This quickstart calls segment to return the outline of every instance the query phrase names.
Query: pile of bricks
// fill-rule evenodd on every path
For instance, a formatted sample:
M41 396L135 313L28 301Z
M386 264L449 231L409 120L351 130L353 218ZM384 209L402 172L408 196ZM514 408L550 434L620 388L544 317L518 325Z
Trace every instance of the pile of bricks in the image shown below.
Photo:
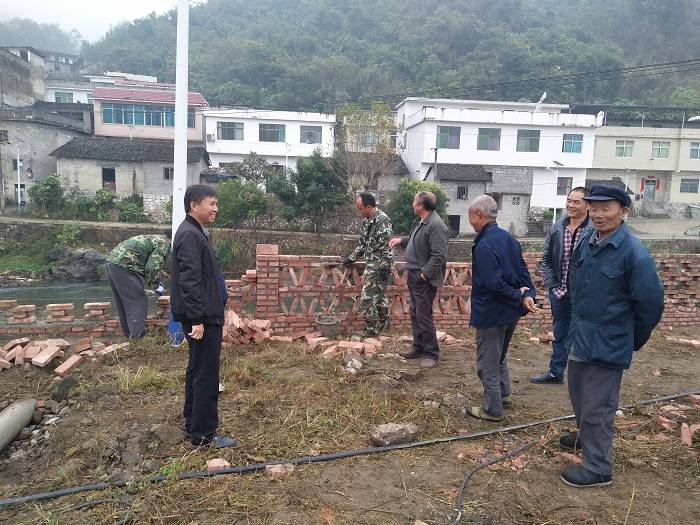
M680 440L684 444L692 448L695 434L699 434L696 440L700 440L700 424L692 424L689 419L688 413L694 414L700 407L700 395L691 395L686 398L694 406L678 403L667 405L660 408L655 422L664 430L673 431L680 429Z
M50 304L46 305L45 309L47 313L47 322L51 323L56 322L72 322L74 319L73 313L74 305L71 303L63 303L61 304Z
M159 296L156 302L158 309L156 316L159 319L169 319L170 301L170 296Z
M34 305L20 305L9 309L10 315L7 320L7 324L26 324L35 323L37 319L36 312L37 307Z
M31 340L30 338L20 338L11 340L0 349L0 370L9 369L14 365L21 366L26 370L30 369L34 366L44 368L52 362L65 356L65 352L72 346L73 353L53 371L58 377L64 377L72 370L83 362L86 358L103 356L128 346L128 342L107 346L103 343L94 341L92 337L87 337L72 345L64 339Z
M82 316L86 320L101 321L109 319L109 316L105 312L110 308L111 304L110 302L94 302L92 303L84 303L84 310L87 312Z
M231 345L248 345L253 343L258 344L271 339L271 320L265 320L246 319L239 316L232 310L227 310L225 320L223 335L223 343Z

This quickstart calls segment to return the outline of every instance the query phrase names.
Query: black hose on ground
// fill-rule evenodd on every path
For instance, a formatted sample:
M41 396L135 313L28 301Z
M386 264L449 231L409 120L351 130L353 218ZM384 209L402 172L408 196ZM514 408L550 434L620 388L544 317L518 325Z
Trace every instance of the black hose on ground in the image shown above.
M263 471L268 465L276 465L289 464L295 465L315 463L400 450L471 439L496 434L509 432L575 418L573 414L541 420L459 435L436 438L408 443L379 447L373 447L305 457L301 457L279 461L227 468L211 473L204 471L193 471L180 473L176 477L160 475L141 480L143 482L156 483L169 480L183 480L214 477L221 475L249 473ZM125 480L112 483L103 482L66 488L23 496L0 499L0 509L8 506L53 499L74 494L105 489L111 487L122 487L128 485ZM693 395L700 395L700 390L659 397L618 408L628 409L641 405L647 405Z

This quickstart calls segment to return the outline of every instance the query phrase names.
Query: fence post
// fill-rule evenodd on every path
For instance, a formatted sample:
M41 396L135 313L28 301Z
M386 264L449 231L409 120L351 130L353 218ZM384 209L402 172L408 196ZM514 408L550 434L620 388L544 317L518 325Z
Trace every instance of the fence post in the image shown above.
M256 244L256 303L255 316L259 319L269 319L275 322L279 312L279 299L280 271L278 245L266 244Z

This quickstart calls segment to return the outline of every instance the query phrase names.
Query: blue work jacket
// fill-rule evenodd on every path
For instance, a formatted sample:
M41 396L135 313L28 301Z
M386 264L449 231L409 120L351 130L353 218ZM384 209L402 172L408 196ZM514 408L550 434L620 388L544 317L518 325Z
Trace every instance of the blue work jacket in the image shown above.
M572 312L567 345L575 357L582 361L618 369L628 369L631 363L633 352L639 350L648 340L654 328L661 318L664 307L664 289L657 272L656 262L648 251L624 223L598 250L589 242L595 231L586 232L572 256L570 265L569 284Z
M489 328L511 324L527 313L522 304L522 296L536 297L536 292L527 267L523 259L520 244L510 233L498 227L494 221L484 226L475 239L472 248L472 284L470 325L476 328ZM523 296L520 291L520 287L529 287Z

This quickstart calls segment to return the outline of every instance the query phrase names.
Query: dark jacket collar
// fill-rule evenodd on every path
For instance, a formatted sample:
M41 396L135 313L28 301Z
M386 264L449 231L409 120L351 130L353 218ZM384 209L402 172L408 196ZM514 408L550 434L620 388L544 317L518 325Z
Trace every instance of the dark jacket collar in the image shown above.
M629 234L629 230L625 221L623 220L622 224L619 227L612 235L603 241L603 243L612 245L617 249L627 236ZM593 233L588 242L592 242L596 235L596 231L593 229Z
M202 234L206 236L204 229L200 223L194 218L191 215L187 214L184 220L196 226Z
M497 222L496 221L492 221L492 222L487 223L478 234L474 240L473 244L475 245L478 241L484 237L490 230L494 228L498 228Z

